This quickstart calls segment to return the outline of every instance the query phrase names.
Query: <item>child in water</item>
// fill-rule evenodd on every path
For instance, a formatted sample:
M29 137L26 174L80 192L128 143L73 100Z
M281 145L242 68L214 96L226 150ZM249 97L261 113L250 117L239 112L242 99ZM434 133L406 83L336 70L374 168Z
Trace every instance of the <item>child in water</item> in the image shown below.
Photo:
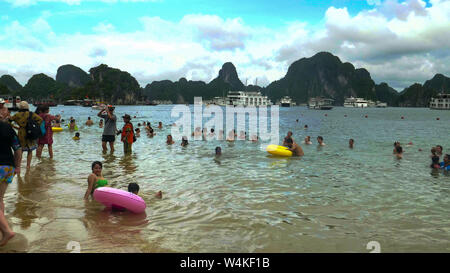
M138 195L140 188L138 184L136 183L129 183L128 188L128 192L132 193L136 195ZM155 197L160 198L162 198L162 193L160 190L155 196Z
M80 133L77 132L76 134L75 132L75 137L74 135L73 140L80 140Z

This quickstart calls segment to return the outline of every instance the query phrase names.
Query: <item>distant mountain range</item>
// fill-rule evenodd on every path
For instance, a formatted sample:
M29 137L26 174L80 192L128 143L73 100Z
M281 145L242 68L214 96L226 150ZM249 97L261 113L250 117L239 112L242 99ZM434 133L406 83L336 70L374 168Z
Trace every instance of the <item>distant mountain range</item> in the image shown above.
M25 99L31 99L38 100L51 98L60 102L69 99L93 98L113 104L135 104L143 101L156 100L169 100L175 103L193 103L195 96L200 96L206 99L227 95L228 91L242 90L249 91L259 90L274 102L285 96L290 96L296 103L306 103L312 97L320 96L335 99L335 105L342 105L346 97L360 97L377 101L387 102L389 106L416 107L427 107L431 97L439 93L450 93L450 78L439 73L423 84L416 83L400 92L393 89L386 83L375 84L367 70L363 68L356 69L351 63L342 63L338 57L328 52L321 52L309 58L303 58L290 65L285 76L264 88L252 85L247 87L240 81L235 66L229 62L224 64L215 79L208 83L201 81L188 81L184 77L174 82L169 80L155 81L141 88L135 78L127 72L112 68L104 64L90 69L88 73L71 64L60 66L57 71L56 80L43 74L33 75L23 88L11 75L3 75L0 79L0 94L10 93L19 95Z

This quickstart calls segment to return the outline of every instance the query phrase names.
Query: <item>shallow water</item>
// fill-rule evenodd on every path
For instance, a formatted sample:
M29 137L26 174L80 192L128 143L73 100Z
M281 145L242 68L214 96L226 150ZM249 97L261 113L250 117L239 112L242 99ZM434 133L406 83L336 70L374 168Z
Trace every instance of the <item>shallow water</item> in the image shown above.
M310 135L314 144L303 147L306 156L300 158L279 158L270 156L257 144L246 141L231 143L220 141L191 141L187 148L165 145L165 139L176 119L170 117L172 106L120 106L116 107L117 117L127 113L138 118L131 120L136 128L138 122L151 121L157 135L150 139L144 133L133 146L133 156L123 156L122 143L116 142L114 155L101 153L101 133L95 111L88 108L69 106L51 108L51 114L61 113L66 120L72 115L77 120L81 135L81 141L72 141L73 133L66 131L54 134L54 159L50 160L45 148L42 160L33 159L31 171L25 175L25 156L21 177L16 177L8 189L5 198L6 216L17 235L0 252L69 252L66 245L71 241L80 242L81 252L370 252L366 248L368 241L379 241L382 252L450 252L450 175L441 171L431 172L430 147L439 144L444 146L444 152L449 153L450 112L416 108L352 109L337 107L330 111L309 110L304 107L280 108L280 141L288 130L294 131L294 138L299 144L306 135ZM111 186L124 189L131 182L138 182L141 188L140 194L147 202L146 214L136 215L126 212L107 212L97 201L83 201L91 164L95 159L104 162L103 174ZM399 140L405 151L403 160L393 159L393 142ZM222 146L223 156L217 160L214 156L215 146ZM315 139L319 135L323 135L326 146L318 148ZM96 124L90 128L83 125L89 115ZM347 147L349 138L355 138L355 148L351 150ZM153 196L159 190L163 190L163 199L158 199ZM166 126L161 130L156 128L158 120ZM302 129L305 124L309 126L308 130Z

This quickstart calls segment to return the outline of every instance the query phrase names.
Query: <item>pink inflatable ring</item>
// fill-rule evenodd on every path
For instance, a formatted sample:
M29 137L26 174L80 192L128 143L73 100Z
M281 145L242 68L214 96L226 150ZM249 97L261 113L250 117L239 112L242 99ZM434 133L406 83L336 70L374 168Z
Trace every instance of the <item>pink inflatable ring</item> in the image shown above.
M107 207L124 208L134 213L143 213L146 208L146 204L144 200L139 196L129 192L122 190L109 187L102 187L95 190L93 196L95 200L101 203Z

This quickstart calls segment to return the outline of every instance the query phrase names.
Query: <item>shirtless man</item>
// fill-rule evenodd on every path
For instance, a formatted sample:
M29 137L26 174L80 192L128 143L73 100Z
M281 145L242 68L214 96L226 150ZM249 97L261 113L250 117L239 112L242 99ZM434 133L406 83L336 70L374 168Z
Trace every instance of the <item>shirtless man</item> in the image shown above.
M90 117L89 116L87 121L86 122L87 127L88 126L92 126L94 124Z
M303 150L302 149L298 144L294 142L292 138L288 138L286 139L286 143L287 145L289 150L292 151L293 155L296 156L303 156L304 154Z

